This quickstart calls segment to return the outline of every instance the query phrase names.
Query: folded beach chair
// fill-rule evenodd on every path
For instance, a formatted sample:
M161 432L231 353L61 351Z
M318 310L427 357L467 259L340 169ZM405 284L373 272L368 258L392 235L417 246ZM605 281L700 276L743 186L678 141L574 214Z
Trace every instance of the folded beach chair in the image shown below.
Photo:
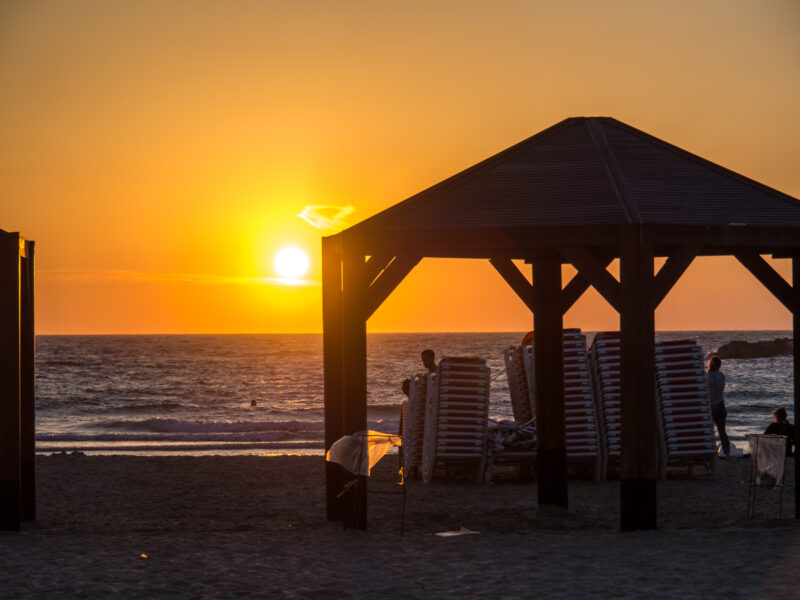
M594 480L599 481L603 476L603 462L602 439L594 399L591 371L586 348L586 340L579 329L564 329L563 334L563 365L567 459L569 463L587 465ZM531 391L532 403L535 411L535 380L534 367L535 353L532 346L531 351L525 355L528 375L528 384Z
M403 441L402 451L405 473L406 477L419 477L419 471L422 460L422 453L425 429L425 418L429 384L429 381L433 376L423 372L413 375L410 379L410 385L408 402L403 419L403 430L401 434Z
M595 335L589 353L589 360L594 386L596 411L599 420L603 452L603 478L606 477L608 467L619 468L621 464L621 411L620 346L620 334L616 332L600 332Z
M709 402L702 350L693 339L665 342L656 342L655 347L656 371L658 391L660 422L662 433L662 476L666 475L667 466L687 465L691 476L693 465L702 464L708 476L712 476L716 456L713 423Z
M431 483L436 469L441 467L454 474L456 470L472 469L474 481L483 482L486 462L490 371L485 360L474 357L443 357L438 366L436 375L429 378L428 393L424 426L425 430L421 469L423 482Z

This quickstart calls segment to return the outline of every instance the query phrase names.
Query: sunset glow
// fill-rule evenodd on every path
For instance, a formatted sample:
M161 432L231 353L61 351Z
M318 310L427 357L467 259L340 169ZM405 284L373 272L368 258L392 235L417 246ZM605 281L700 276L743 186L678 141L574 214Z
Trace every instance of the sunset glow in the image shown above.
M363 1L306 4L266 2L65 2L6 2L0 8L0 130L0 229L19 231L37 243L36 329L40 333L152 333L319 332L322 328L320 238L337 233L570 116L610 116L795 197L800 197L800 122L795 113L800 101L800 2L702 2L682 11L674 2L505 2L376 3ZM526 331L532 315L486 261L424 259L370 318L368 331ZM659 329L790 329L791 314L733 258L696 259L655 315ZM618 328L618 315L591 289L565 316L565 324L589 330ZM789 261L766 257L787 278ZM304 255L277 260L291 246Z

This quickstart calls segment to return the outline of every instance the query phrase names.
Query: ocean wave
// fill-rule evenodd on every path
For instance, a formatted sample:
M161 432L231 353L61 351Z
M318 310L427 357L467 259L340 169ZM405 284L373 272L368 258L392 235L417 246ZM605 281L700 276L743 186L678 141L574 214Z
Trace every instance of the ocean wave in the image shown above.
M297 432L281 431L263 431L259 432L205 433L186 433L174 432L170 433L124 432L114 432L94 434L90 433L37 433L36 438L37 443L72 442L126 444L130 442L150 442L158 444L164 444L172 442L268 442L277 442L296 443L322 440L322 431L306 432L301 436ZM299 436L304 440L297 440Z
M214 443L181 443L168 445L158 444L127 444L123 446L95 445L88 443L82 445L70 444L63 445L53 444L39 444L36 449L37 453L50 453L84 451L98 454L111 453L146 452L150 453L189 452L189 453L215 451L242 451L247 450L290 451L323 449L325 445L321 442L305 442L268 442L264 443L252 442Z
M220 433L246 433L279 431L296 433L301 432L316 432L324 430L324 423L316 421L189 421L159 418L140 420L121 420L101 421L94 424L96 428L130 431L140 431L158 433L182 433L197 434Z
M162 402L146 402L141 404L129 403L116 407L109 407L109 412L135 412L158 411L171 411L186 408L186 405L176 402L164 401Z

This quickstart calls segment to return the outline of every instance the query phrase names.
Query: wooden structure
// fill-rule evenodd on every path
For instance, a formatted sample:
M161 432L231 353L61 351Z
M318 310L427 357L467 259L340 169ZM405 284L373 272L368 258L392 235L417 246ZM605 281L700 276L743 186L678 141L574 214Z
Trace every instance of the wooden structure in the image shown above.
M0 230L0 530L20 530L22 521L35 520L35 453L34 326L34 242L25 240L19 233L10 233Z
M696 256L733 255L793 314L794 338L800 337L800 201L710 162L611 118L575 118L563 121L474 166L322 242L326 449L341 436L366 428L366 321L422 257L487 259L532 312L535 333L539 503L567 506L567 487L563 379L553 374L562 372L562 316L590 285L620 314L622 418L621 529L651 529L657 526L656 495L658 460L654 369L640 367L654 364L654 311ZM344 520L346 526L366 528L366 501L366 480L354 492L341 495L342 474L336 465L326 465L327 518ZM793 284L786 281L761 257L765 254L793 260ZM794 346L795 415L800 414L800 344ZM578 273L564 286L560 269L565 262L573 265ZM532 285L513 261L520 258L532 266ZM614 258L620 258L620 281L605 269ZM655 257L667 257L660 271L654 275ZM800 518L800 495L796 495L796 515Z

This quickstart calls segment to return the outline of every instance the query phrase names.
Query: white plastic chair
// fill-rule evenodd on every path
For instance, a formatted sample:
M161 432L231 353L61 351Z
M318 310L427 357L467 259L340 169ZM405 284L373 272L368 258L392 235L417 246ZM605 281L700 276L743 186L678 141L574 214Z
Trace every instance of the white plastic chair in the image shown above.
M786 444L786 436L770 434L755 434L746 436L751 448L751 472L748 497L747 515L749 519L754 519L756 492L757 487L773 489L780 487L778 518L782 517L782 500L784 485L784 475Z

